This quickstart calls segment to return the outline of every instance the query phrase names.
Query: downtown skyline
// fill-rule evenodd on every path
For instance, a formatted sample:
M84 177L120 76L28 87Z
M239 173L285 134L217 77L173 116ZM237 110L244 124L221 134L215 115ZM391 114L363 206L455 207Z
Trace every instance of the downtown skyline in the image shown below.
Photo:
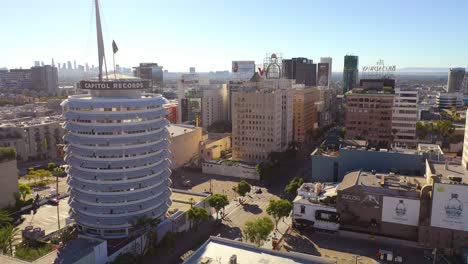
M359 66L374 65L377 60L382 59L389 65L395 65L399 68L412 67L466 67L468 52L463 47L468 41L468 37L462 34L462 27L468 20L462 13L468 5L465 1L449 1L441 3L434 1L430 5L423 1L385 1L377 7L372 1L362 1L355 3L340 1L333 3L297 1L287 4L277 1L260 1L253 3L246 1L226 2L206 1L200 2L182 1L166 2L137 0L133 2L102 0L101 5L105 46L108 67L112 68L112 58L111 43L114 38L120 49L116 56L116 63L126 67L132 67L143 61L154 61L173 72L186 72L190 66L195 66L198 71L230 70L232 60L254 60L261 64L266 53L277 52L285 58L304 56L319 61L320 57L330 56L334 59L333 72L341 71L343 56L347 54L359 55ZM15 23L15 27L2 27L1 34L11 40L0 43L1 53L0 67L17 68L28 68L36 61L43 61L48 65L53 57L56 63L76 60L80 63L97 64L95 46L94 10L91 1L68 2L53 0L40 1L5 2L5 15L0 20L2 24ZM22 11L21 21L14 15ZM29 5L25 10L23 2ZM283 18L288 14L288 22Z

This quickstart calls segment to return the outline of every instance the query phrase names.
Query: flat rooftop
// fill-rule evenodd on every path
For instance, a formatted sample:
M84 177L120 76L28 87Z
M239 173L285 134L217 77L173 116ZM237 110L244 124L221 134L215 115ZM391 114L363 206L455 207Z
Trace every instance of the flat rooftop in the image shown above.
M195 204L196 204L202 201L208 196L207 194L191 192L182 190L172 189L172 193L171 197L172 203L171 208L170 206L169 211L175 211L173 210L182 211L187 211L189 210L191 206L191 202Z
M237 259L236 263L249 264L300 264L326 264L337 263L334 261L321 257L291 252L280 252L258 247L254 245L227 239L215 237L210 237L198 250L183 263L186 264L200 264L229 263L230 258L235 255Z
M167 126L167 128L171 136L171 138L179 136L184 134L189 133L201 128L190 125L172 124L171 124Z
M467 184L468 184L468 172L461 164L447 163L449 162L445 163L440 162L440 163L431 162L430 164L433 176L434 175L441 175L440 182L445 183L452 183L454 182L450 178L456 177L460 177L462 181L462 183Z
M94 247L95 247L103 242L94 239L90 239L79 237L79 238L72 240L68 242L62 247L57 251L56 258L54 262L50 262L48 263L61 264L70 263L74 263L80 260L85 256L89 254L94 251Z
M409 191L416 191L421 189L426 183L426 178L419 176L412 176L400 175L392 173L376 173L364 171L354 171L346 175L343 180L339 185L337 189L342 190L356 185L366 187L372 187L382 189L394 190Z

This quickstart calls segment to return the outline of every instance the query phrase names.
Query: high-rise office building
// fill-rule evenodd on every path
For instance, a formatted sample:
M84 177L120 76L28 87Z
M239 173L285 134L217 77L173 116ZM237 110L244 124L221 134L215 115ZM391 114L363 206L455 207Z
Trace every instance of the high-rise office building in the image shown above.
M392 132L393 140L394 144L399 145L413 147L417 146L416 129L416 124L418 120L418 110L417 108L419 100L419 95L418 90L409 88L395 88L395 93L393 109L392 120Z
M154 94L142 94L143 81L128 81L112 82L82 82L81 87L89 90L90 94L70 97L63 103L66 121L65 128L68 132L64 138L67 143L65 160L69 166L68 173L70 177L69 185L71 189L70 195L71 217L76 221L80 231L93 235L108 238L127 237L134 219L141 217L162 218L170 205L170 167L168 147L169 146L167 126L168 122L165 118L167 112L163 107L166 101L162 96Z
M65 160L69 166L66 172L69 176L70 196L70 217L75 220L78 230L82 233L103 238L126 238L133 229L132 225L138 218L163 219L171 204L170 195L170 157L167 125L170 123L165 119L167 112L162 106L168 102L161 95L144 93L143 90L149 88L149 81L138 79L117 80L113 81L103 80L104 45L103 45L98 1L96 1L96 19L98 40L99 80L80 81L80 89L89 90L88 94L72 96L62 103L66 120L65 128L68 132L64 137L66 154Z
M233 93L232 104L232 126L233 158L249 162L258 162L266 160L271 152L280 152L286 150L293 137L292 125L293 119L293 85L294 81L285 79L269 79L265 80L260 78L253 86L244 87Z
M465 73L464 78L462 84L462 90L464 95L467 96L468 94L468 73Z
M196 73L196 68L194 67L190 67L189 69L189 73L193 74Z
M345 122L346 132L345 137L348 139L358 139L367 140L370 146L377 147L389 147L392 141L392 117L394 98L394 94L353 89L353 90L346 93L347 101L345 112Z
M465 68L450 68L449 71L448 75L447 90L448 93L461 92L463 92L462 87L463 80L465 75Z
M57 68L49 65L44 65L46 66L34 67L31 68L31 77L32 89L45 92L51 95L58 95L59 91L58 82L58 73Z
M328 65L328 86L330 86L330 82L332 78L332 58L330 57L321 57L320 59L320 63L327 63Z
M157 63L140 63L139 67L134 67L134 76L137 77L151 81L151 86L158 85L162 85L164 80L163 79L163 67L158 65Z
M202 123L202 127L206 129L214 123L217 122L227 121L227 84L213 84L209 85L200 87L202 91L202 107L201 105L202 113L201 117Z
M315 103L317 103L320 97L320 91L315 87L296 87L293 92L293 140L302 143L307 139L307 133L309 133L314 129L318 128L318 116L317 109Z
M315 86L317 82L317 65L313 63L313 61L306 58L294 58L290 59L282 59L282 69L284 78L296 80L296 84L303 84L307 86Z
M356 87L358 79L358 56L348 55L347 54L344 58L343 79L343 94L351 90Z

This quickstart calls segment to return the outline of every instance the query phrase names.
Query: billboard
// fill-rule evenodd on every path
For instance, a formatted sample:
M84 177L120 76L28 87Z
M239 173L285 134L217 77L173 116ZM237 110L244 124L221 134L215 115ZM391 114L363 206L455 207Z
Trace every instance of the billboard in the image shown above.
M380 197L376 195L372 194L362 193L363 194L347 193L342 193L340 197L343 201L345 201L353 203L357 203L364 207L375 208L377 209L381 207Z
M329 64L327 63L318 63L318 68L317 73L318 71L317 78L317 85L320 86L328 86L329 80Z
M420 201L415 199L408 199L393 197L383 196L382 217L382 221L387 222L407 225L418 226L419 220L420 205Z
M255 72L255 61L232 61L232 72L239 75L248 77L248 78L252 77Z
M459 230L468 231L468 186L463 185L435 183L433 189L432 211L431 218L431 226Z

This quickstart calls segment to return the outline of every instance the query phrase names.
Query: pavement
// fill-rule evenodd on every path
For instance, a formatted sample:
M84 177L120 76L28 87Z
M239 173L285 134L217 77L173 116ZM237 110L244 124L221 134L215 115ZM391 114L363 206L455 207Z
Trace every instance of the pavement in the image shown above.
M58 230L57 213L57 206L46 204L38 208L36 214L33 214L32 209L30 214L22 215L26 218L23 223L17 226L21 230L28 226L39 227L44 230L46 235ZM70 208L68 204L69 197L59 200L59 207L60 226L62 229L65 225L66 218L68 218L68 212Z

